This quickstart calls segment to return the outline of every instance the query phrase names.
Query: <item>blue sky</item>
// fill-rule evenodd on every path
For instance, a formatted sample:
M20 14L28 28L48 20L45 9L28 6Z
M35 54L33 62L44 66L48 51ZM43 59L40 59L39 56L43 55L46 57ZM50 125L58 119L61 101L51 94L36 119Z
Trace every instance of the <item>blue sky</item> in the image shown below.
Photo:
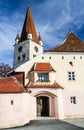
M69 31L71 31L77 35L77 36L83 40L84 40L84 0L0 0L0 62L3 62L11 65L12 67L13 62L13 58L14 48L13 46L15 42L15 38L18 31L21 32L24 19L29 2L30 4L32 13L36 28L38 34L40 31L43 41L45 50L46 49L52 47L62 42L66 36Z

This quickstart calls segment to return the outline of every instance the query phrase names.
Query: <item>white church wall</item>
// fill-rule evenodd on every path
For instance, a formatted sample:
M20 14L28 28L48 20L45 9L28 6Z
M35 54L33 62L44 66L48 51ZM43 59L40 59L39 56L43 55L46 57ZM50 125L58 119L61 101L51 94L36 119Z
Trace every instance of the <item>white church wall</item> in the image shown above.
M31 95L34 96L38 95L39 96L49 96L50 102L49 111L50 109L50 116L56 117L58 119L63 119L64 118L63 109L63 102L62 93L62 89L58 89L54 88L55 89L51 88L37 88L33 89L29 89L31 90ZM54 97L54 98L48 94L50 92ZM53 109L52 107L53 105Z
M33 98L27 93L15 94L11 93L13 94L8 94L2 93L4 94L0 94L0 128L6 128L18 126L21 126L25 124L30 122L31 119L35 119L37 117L35 116L36 112L35 109L33 110L34 107L36 102L34 98ZM30 110L31 109L32 111L31 110L32 115L31 117ZM30 104L31 104L31 108L30 108Z
M84 75L84 53L80 52L76 53L78 52L70 52L72 53L68 52L69 53L65 52L62 52L58 53L60 52L53 53L49 52L47 53L46 53L39 55L23 65L22 65L15 70L18 71L23 71L23 70L25 71L26 83L28 83L28 77L27 79L28 72L32 66L35 62L49 62L56 72L56 73L53 74L56 76L53 76L54 78L51 77L51 80L55 79L57 83L63 87L64 88L63 93L63 109L65 117L81 117L83 116L84 118L84 106L83 102L84 96L83 97L84 89L84 77L83 79ZM71 96L73 91L74 94L72 95L76 95L79 102L75 105L69 104L70 103L66 100L68 100L68 96ZM75 80L69 80L68 72L75 72ZM76 109L75 113L74 111L73 111L75 108L76 105L78 109ZM69 63L72 62L72 65ZM36 90L39 91L39 90L40 89ZM46 89L47 91L49 90L47 89ZM71 111L70 109L71 107ZM53 92L54 94L54 91ZM66 106L68 107L65 107Z
M83 92L79 91L68 91L70 92L65 91L64 93L63 91L63 101L64 113L64 117L67 118L84 118L84 100L83 102L84 96L84 90ZM75 102L71 101L71 97L75 97Z
M82 53L45 53L40 55L39 55L28 62L25 63L17 68L16 71L25 71L25 84L29 83L28 82L28 72L31 68L35 62L49 62L56 72L55 74L55 78L54 76L53 74L53 79L55 79L60 85L68 90L74 89L79 90L81 89L81 92L83 88L83 91L84 89L83 85L84 87L83 77L84 71L83 67L84 69L84 54ZM68 80L68 76L67 72L68 72L71 71L71 72L73 71L75 72L75 76L76 80L74 81L70 81ZM73 64L73 66L72 66L69 64L70 60ZM51 59L48 58L51 57ZM64 58L64 59L61 58L65 57ZM82 58L82 59L80 58L81 56ZM75 56L75 60L74 58ZM81 88L80 87L81 85Z

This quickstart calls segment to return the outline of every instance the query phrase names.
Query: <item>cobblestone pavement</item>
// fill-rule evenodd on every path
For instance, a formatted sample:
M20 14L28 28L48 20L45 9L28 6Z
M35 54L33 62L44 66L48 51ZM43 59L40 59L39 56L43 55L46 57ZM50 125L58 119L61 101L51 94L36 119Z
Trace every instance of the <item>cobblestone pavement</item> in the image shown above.
M84 129L83 125L82 127L80 126L75 125L77 124L78 120L77 121L76 120L74 124L71 123L75 121L72 121L68 119L68 121L66 120L59 120L53 119L49 120L47 119L45 120L38 120L32 121L28 124L24 126L15 128L5 129L8 130L84 130ZM82 118L80 122L83 121L84 121L84 118L82 121ZM84 125L84 122L82 122L83 123Z

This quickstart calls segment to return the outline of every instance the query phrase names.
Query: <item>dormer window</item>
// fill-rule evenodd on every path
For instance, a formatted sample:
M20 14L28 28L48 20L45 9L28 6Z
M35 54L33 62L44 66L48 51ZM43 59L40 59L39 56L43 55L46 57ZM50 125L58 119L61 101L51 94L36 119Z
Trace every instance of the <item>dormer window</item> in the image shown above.
M45 82L49 81L49 73L38 73L38 81Z

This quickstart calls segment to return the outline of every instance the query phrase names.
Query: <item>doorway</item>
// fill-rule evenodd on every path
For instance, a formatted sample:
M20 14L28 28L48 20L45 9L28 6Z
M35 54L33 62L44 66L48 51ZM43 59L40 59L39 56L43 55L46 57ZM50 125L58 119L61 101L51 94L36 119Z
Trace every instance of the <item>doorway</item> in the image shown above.
M40 96L38 97L37 98L37 116L45 116L43 117L48 116L49 116L49 97L45 96Z

